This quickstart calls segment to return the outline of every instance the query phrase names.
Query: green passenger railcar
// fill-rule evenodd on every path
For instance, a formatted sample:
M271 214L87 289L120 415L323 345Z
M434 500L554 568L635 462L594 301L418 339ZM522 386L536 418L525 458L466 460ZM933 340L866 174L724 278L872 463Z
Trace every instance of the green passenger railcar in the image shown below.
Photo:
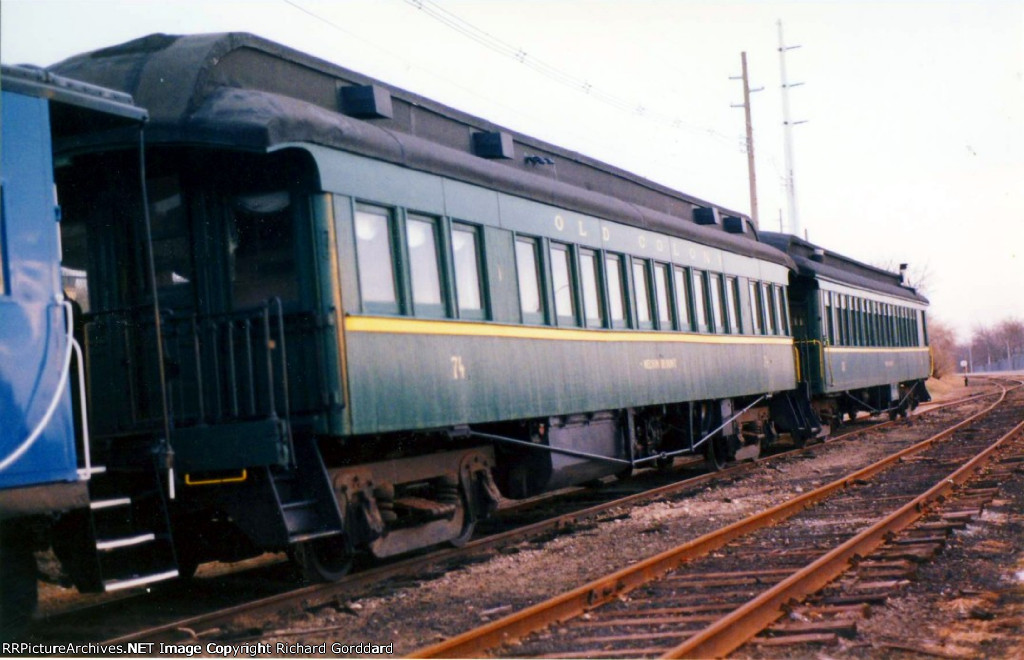
M932 369L926 322L927 299L911 287L904 284L902 273L891 273L834 253L793 236L764 232L764 240L789 254L798 267L791 274L790 288L795 335L801 358L801 379L808 383L816 399L816 406L823 417L838 421L846 414L852 419L858 412L904 414L922 401L931 400L924 383Z
M115 173L134 166L133 138L100 131L65 147L57 177L65 213L65 265L77 271L92 437L125 490L132 488L131 472L152 459L172 473L169 512L182 573L207 559L240 557L266 549L289 549L312 577L331 579L344 572L357 548L384 556L443 541L462 542L502 496L518 497L670 460L679 453L705 452L717 465L734 456L751 456L781 432L810 438L823 430L798 379L789 307L791 258L760 241L749 218L250 35L152 36L69 59L54 68L59 73L130 92L151 113L146 135L147 196L120 185ZM138 220L149 213L151 233Z

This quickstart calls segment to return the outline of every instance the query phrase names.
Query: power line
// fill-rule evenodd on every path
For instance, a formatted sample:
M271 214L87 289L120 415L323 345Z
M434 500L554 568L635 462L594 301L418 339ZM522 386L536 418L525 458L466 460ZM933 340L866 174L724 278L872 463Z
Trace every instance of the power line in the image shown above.
M676 115L652 109L649 104L613 94L585 79L550 64L531 55L522 48L506 41L474 25L431 0L405 0L405 2L421 11L426 15L475 42L501 55L512 59L561 85L571 88L620 111L678 130L683 129L713 137L727 144L731 143L733 138L710 128L701 128L685 122Z
M375 50L404 64L407 69L417 69L465 93L537 123L541 123L547 120L527 112L520 106L513 106L484 95L477 90L413 62L407 58L349 30L329 18L303 6L293 0L282 0L283 3L332 29L368 45ZM570 130L560 129L561 135L573 134L578 144L586 143L590 145L590 151L596 154L602 152L610 153L621 148L607 139L615 134L601 133L600 147L593 139L595 134L591 132L584 134ZM712 130L701 131L684 125L680 119L663 115L662 122L676 129L687 128L703 136L731 145L734 139ZM644 167L651 169L658 165L668 171L675 171L679 176L680 160L676 158L669 159L656 153L650 153L643 159ZM637 110L643 110L646 119L658 116L653 113L648 114L644 106L622 101L617 108L632 115ZM532 63L536 61L519 48L507 46L502 54ZM603 94L589 83L584 83L583 92L595 91L594 98L600 101ZM672 185L663 175L659 176L652 171L646 175L655 180L661 179L666 185ZM420 3L408 2L418 7Z

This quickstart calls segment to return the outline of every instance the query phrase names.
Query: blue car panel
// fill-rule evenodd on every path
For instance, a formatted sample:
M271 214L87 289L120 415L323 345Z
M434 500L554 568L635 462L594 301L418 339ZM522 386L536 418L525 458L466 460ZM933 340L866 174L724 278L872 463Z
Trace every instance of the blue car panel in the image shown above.
M64 380L68 340L66 314L61 303L59 225L54 193L48 100L5 91L2 100L2 165L3 189L0 249L2 253L3 283L0 300L0 489L78 479L74 429L69 384ZM26 450L25 444L54 404L55 412Z

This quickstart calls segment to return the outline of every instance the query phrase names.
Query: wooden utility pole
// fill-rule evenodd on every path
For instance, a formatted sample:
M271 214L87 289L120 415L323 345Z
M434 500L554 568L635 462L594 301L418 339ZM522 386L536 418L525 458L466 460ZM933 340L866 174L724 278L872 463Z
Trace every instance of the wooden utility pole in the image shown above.
M743 107L745 112L746 149L748 164L748 175L751 219L755 228L759 228L759 218L757 198L755 161L750 99L751 92L761 91L763 88L751 90L749 84L746 51L741 53L742 72L740 78L743 85L743 104L731 107ZM735 76L730 79L737 79Z

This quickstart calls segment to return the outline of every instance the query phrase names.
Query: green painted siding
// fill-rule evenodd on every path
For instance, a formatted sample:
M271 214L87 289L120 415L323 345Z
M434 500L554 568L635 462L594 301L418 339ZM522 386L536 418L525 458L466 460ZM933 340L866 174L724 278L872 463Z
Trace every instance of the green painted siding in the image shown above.
M896 383L927 378L930 372L930 357L928 348L914 349L888 349L884 348L854 349L834 348L824 348L824 359L825 385L821 392L830 393L887 383L891 384Z
M514 419L754 394L791 389L795 384L793 353L790 344L732 344L575 341L497 337L347 332L351 403L352 433L359 434ZM727 364L760 365L754 370L722 369Z

